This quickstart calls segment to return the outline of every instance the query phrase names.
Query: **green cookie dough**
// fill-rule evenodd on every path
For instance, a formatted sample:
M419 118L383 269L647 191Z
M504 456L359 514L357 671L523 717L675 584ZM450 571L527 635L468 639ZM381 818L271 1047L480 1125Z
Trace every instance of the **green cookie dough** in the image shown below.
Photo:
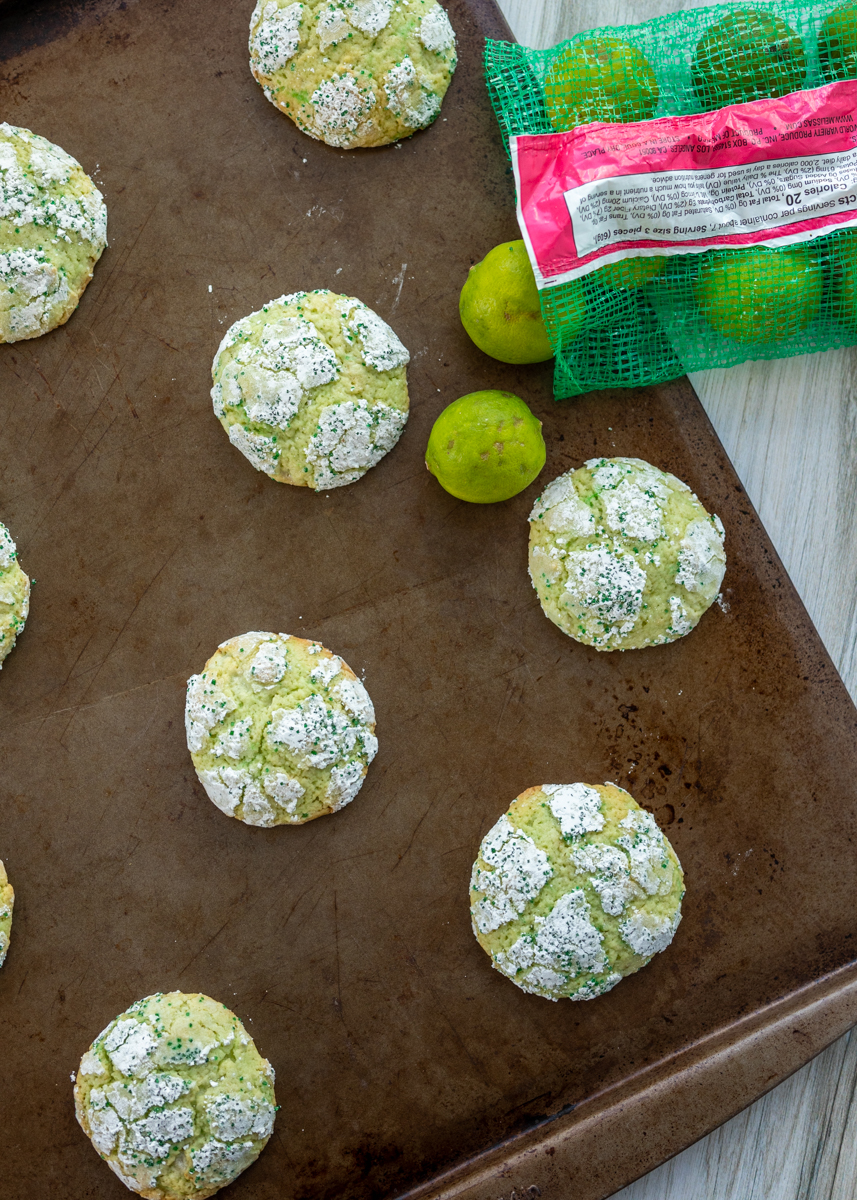
M203 1200L231 1182L257 1159L272 1133L275 1116L274 1073L270 1063L262 1058L238 1018L221 1004L203 995L175 992L142 998L109 1024L83 1056L77 1074L74 1095L77 1120L102 1158L129 1189L150 1200Z
M822 24L818 37L818 47L819 59L822 74L827 82L852 79L857 75L857 5L852 4L840 7L833 11Z
M574 42L561 53L551 66L545 81L545 104L547 114L553 128L560 131L594 121L626 123L652 118L659 101L659 90L655 74L647 58L637 49L621 39L609 37L596 37Z
M569 636L598 650L623 650L671 642L690 632L718 595L725 569L724 530L718 517L710 515L686 485L672 475L635 458L594 459L554 480L537 500L531 514L529 572L545 614Z
M698 43L692 65L692 83L703 110L710 110L767 97L780 97L802 88L806 75L806 59L803 44L798 34L779 17L762 10L747 9L735 11L711 26Z
M211 801L225 813L257 827L301 823L338 811L354 799L377 751L374 707L364 686L344 661L319 644L285 634L251 632L223 643L201 673L189 679L185 714L187 740L197 774Z
M406 424L409 406L406 371L410 355L391 328L360 300L325 290L283 296L233 325L222 341L212 366L214 410L230 439L254 467L277 481L324 491L357 481L395 446Z
M434 0L307 0L304 4L283 0L258 0L250 25L250 68L269 100L291 118L304 133L337 148L375 147L397 141L432 123L438 115L457 62L454 32L444 9Z
M740 250L715 251L704 256L694 288L695 296L704 318L717 332L736 341L744 343L786 339L798 333L813 321L820 307L824 283L822 267L807 248L798 246L787 250L752 247Z
M0 967L3 966L8 950L10 942L14 901L14 891L9 881L3 862L0 860Z
M20 567L17 560L17 548L7 528L0 522L0 670L5 659L14 647L18 635L24 628L29 611L30 593L30 580Z
M37 337L66 322L73 313L106 244L106 210L102 196L77 162L62 149L28 130L4 123L0 125L0 342L12 342Z
M576 784L532 787L519 796L482 841L471 879L471 916L474 933L495 967L524 991L551 999L589 1000L608 992L624 977L637 971L671 943L680 920L684 887L682 870L674 850L653 819L627 792L609 783L599 786Z

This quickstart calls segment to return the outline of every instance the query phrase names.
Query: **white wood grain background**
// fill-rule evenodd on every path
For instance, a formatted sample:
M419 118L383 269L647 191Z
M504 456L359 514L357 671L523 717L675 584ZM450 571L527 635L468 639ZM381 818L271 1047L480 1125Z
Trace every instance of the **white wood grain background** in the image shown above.
M857 693L857 350L846 350L694 374L691 380L853 699ZM665 1165L618 1193L615 1200L855 1200L857 1189L857 1031L853 1031L749 1109ZM593 26L638 22L680 8L703 6L671 0L498 0L519 42L540 49Z

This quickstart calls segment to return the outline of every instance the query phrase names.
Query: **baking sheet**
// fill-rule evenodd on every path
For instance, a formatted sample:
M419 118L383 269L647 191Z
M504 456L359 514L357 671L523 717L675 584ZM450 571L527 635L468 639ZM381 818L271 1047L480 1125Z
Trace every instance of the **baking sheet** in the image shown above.
M595 1200L681 1147L819 1050L845 1021L854 954L855 712L688 383L553 404L549 367L510 368L481 356L458 325L457 296L468 267L497 242L516 237L511 181L480 76L481 39L506 29L490 0L448 0L462 59L438 123L400 146L348 155L306 139L267 102L246 68L249 3L190 0L92 0L13 9L0 19L2 117L57 141L91 172L108 200L110 245L73 319L48 337L0 348L0 515L18 541L23 567L37 579L29 624L0 676L0 851L17 891L12 947L0 977L0 1175L5 1199L127 1196L74 1123L69 1075L92 1038L134 999L160 989L204 990L235 1009L277 1069L280 1110L273 1141L229 1196L365 1199L407 1193L507 1197L523 1187ZM526 574L527 515L539 485L501 506L467 506L444 494L422 465L428 430L441 407L467 391L498 385L520 393L544 422L549 453L542 482L596 454L641 456L684 478L727 526L725 597L681 643L634 654L600 654L571 642L543 617ZM517 794L533 783L614 779L652 810L676 847L688 879L684 919L671 949L597 1003L571 1005L524 995L492 969L469 929L467 878L480 839ZM210 362L225 328L276 295L317 286L358 295L390 321L411 351L411 419L400 445L359 484L323 495L272 483L231 448L209 407ZM317 637L364 675L377 709L381 749L357 801L342 813L298 829L252 830L219 814L195 781L181 723L185 682L221 640L253 628ZM806 1035L775 1042L796 1013ZM639 1119L629 1140L620 1131L636 1096ZM682 1087L708 1077L693 1107ZM518 1178L507 1163L529 1154Z

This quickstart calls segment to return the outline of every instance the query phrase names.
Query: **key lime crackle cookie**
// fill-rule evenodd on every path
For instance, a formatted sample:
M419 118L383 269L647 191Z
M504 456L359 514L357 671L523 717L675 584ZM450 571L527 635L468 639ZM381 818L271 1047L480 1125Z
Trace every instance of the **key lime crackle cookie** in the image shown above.
M29 612L30 592L30 580L20 567L17 560L17 548L7 528L0 522L0 670L4 660L14 647L18 634L23 630Z
M321 290L281 297L230 327L212 365L214 410L232 442L256 468L277 481L324 491L357 481L396 445L407 421L409 404L405 369L411 356L390 327L358 299Z
M724 529L718 517L709 515L692 491L676 477L636 458L594 459L554 480L537 501L531 513L529 571L545 614L569 636L598 650L628 649L671 642L690 632L718 595L725 570Z
M546 785L525 790L483 839L471 877L471 915L475 935L494 966L525 991L551 999L590 1000L610 990L624 977L635 972L670 944L680 921L684 890L682 870L674 851L652 817L627 792L609 783L600 786Z
M39 336L66 322L74 311L106 244L106 209L101 194L77 162L62 149L30 131L0 123L0 342L12 342Z
M14 901L14 891L9 881L3 862L0 860L0 967L3 966L8 950L10 942Z
M223 1005L201 994L156 994L139 1001L109 1024L82 1057L74 1091L77 1120L100 1155L128 1188L151 1200L203 1200L231 1182L257 1158L272 1134L275 1114L274 1069L260 1054L238 1018Z
M186 706L187 741L198 776L212 802L228 815L257 826L300 824L341 809L354 799L377 751L374 707L364 686L342 659L315 642L283 634L252 632L223 643L201 673L189 679Z
M445 11L435 0L307 0L304 4L283 0L258 0L250 23L250 68L269 100L289 116L303 132L334 147L351 148L384 145L401 139L434 122L456 66L455 35Z

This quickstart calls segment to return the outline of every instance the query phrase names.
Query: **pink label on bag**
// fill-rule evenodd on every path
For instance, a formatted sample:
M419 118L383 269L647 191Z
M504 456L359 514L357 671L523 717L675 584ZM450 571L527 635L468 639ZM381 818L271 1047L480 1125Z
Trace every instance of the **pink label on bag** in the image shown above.
M775 99L762 99L703 114L661 118L632 124L594 122L563 133L513 136L511 146L518 196L518 217L539 287L552 286L587 274L605 264L632 257L703 252L713 247L778 246L810 240L840 227L857 225L857 82L845 81Z

